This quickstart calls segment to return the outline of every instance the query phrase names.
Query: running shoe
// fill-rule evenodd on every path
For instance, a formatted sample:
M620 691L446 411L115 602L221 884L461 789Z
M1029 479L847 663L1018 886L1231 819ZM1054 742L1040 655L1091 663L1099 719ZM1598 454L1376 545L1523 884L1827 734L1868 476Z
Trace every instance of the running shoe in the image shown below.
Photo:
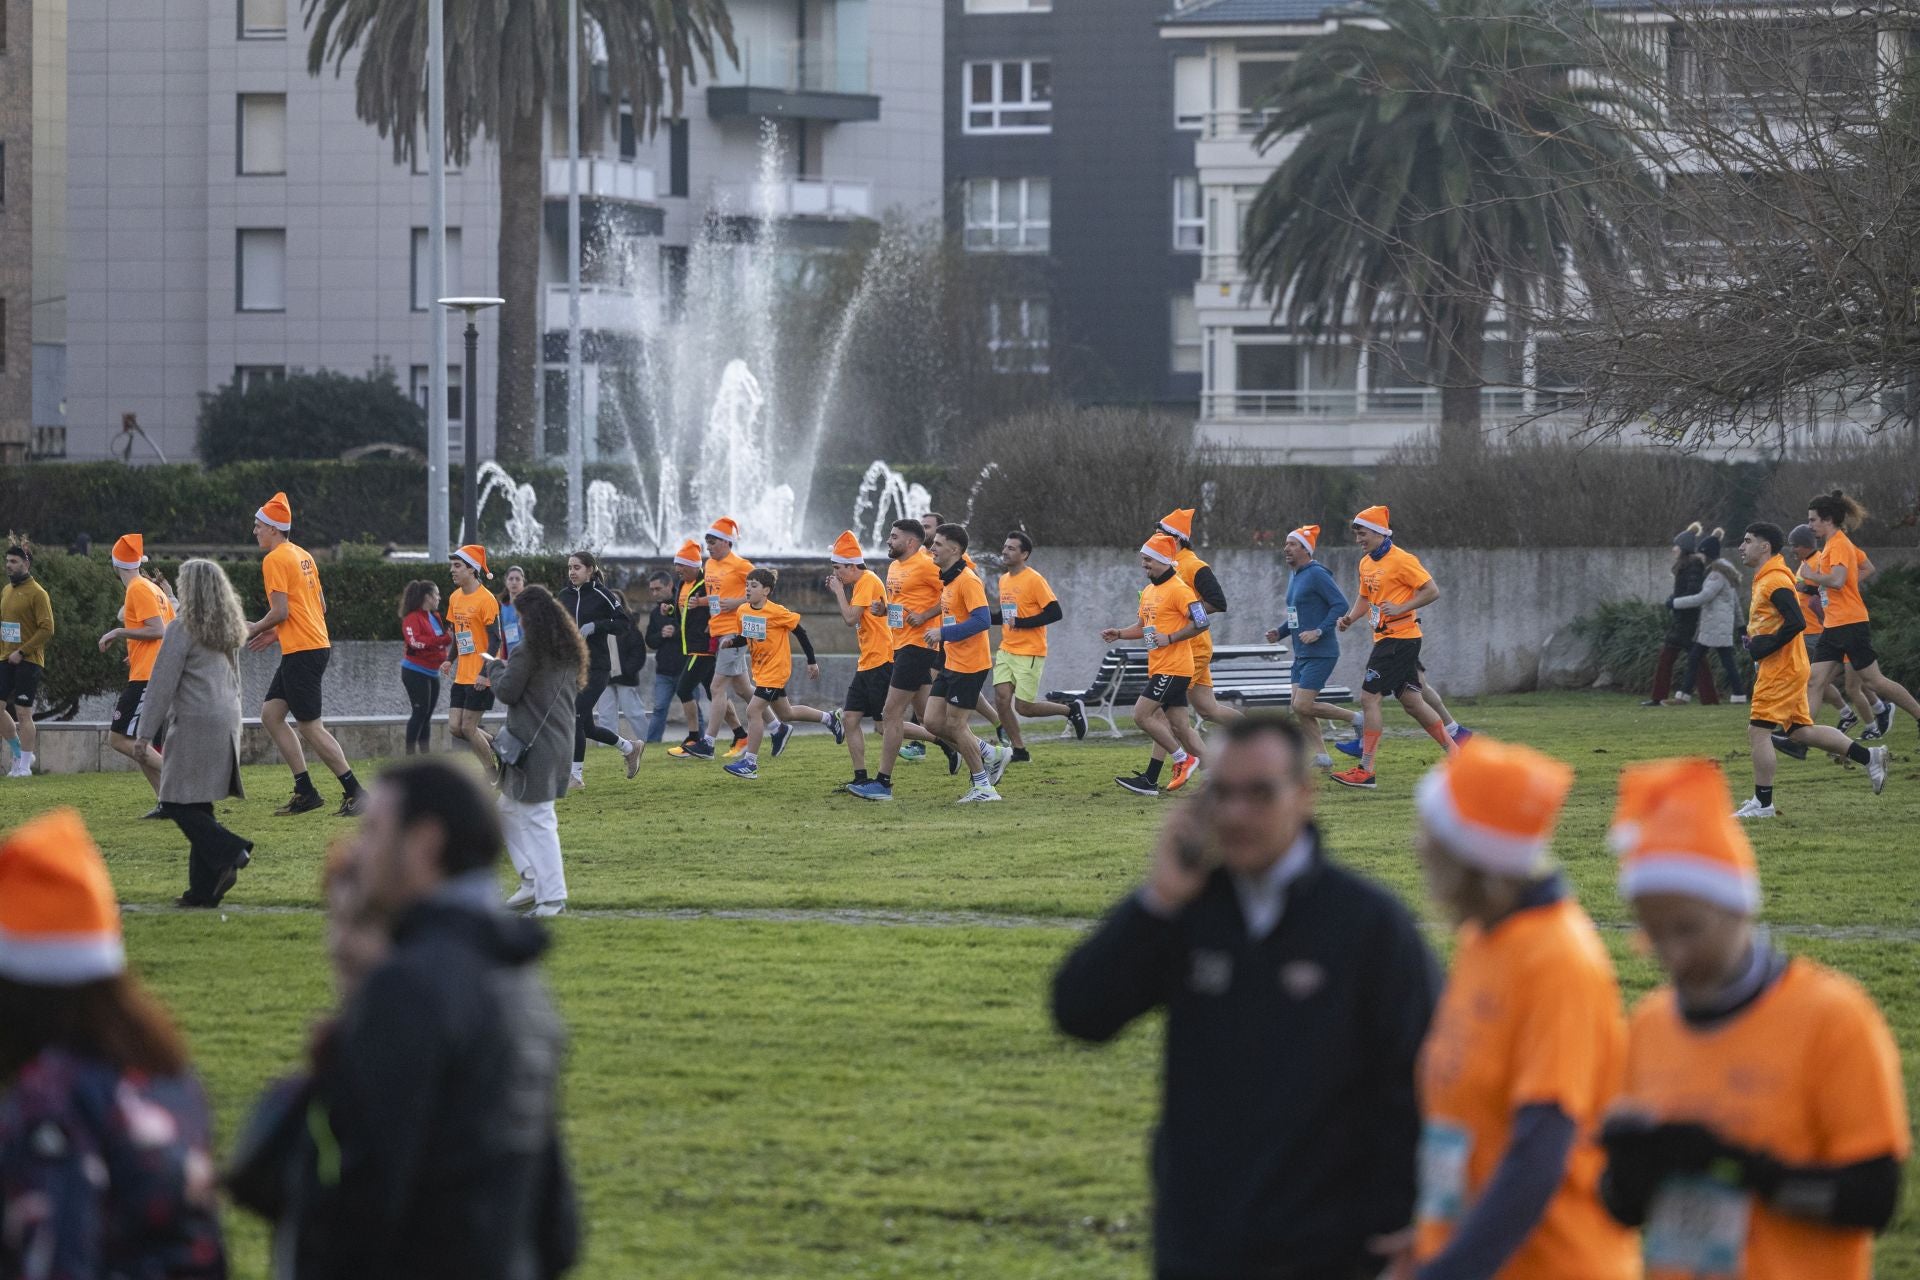
M527 915L531 918L550 918L562 915L566 909L566 904L564 900L539 904Z
M771 732L771 753L776 759L783 753L793 732L793 727L784 721ZM743 740L742 749L745 749Z
M505 901L504 905L505 909L514 910L532 906L535 902L535 890L531 884L523 882L520 888Z
M918 741L911 741L904 744L900 750L898 758L903 761L916 763L924 760L926 752L925 743Z
M736 759L746 751L747 738L742 736L734 739L724 754L724 758L730 760Z
M1859 723L1859 716L1849 704L1844 709L1837 723L1837 728L1844 733L1851 733L1852 729Z
M1890 754L1890 748L1880 747L1871 749L1869 753L1868 774L1874 794L1878 795L1882 792L1887 779Z
M829 714L828 726L834 737L836 745L843 745L846 737L846 731L841 712L833 709Z
M571 792L585 789L586 784L582 775L570 775L567 791Z
M1776 817L1776 809L1772 804L1762 805L1757 798L1750 796L1733 815L1738 820L1770 819Z
M1359 737L1337 741L1332 744L1334 750L1357 760L1363 755L1363 745Z
M1011 758L1011 762L1031 762L1031 757L1030 752L1025 748L1016 748L1012 750Z
M1074 732L1076 739L1084 740L1088 730L1088 723L1083 699L1075 698L1068 705L1068 721Z
M1662 707L1668 705L1664 700L1651 698L1640 701L1639 706L1644 707Z
M891 801L893 797L892 787L874 780L866 782L850 785L847 789L850 794L862 799L872 801Z
M1796 760L1804 760L1808 758L1809 750L1806 746L1795 741L1786 735L1775 732L1771 736L1772 742L1778 752Z
M669 748L667 754L674 759L696 759L700 757L694 755L691 748L700 741L699 734L689 734L678 744Z
M956 803L963 804L981 802L1000 802L1003 798L992 785L973 785Z
M235 864L229 866L222 872L213 889L211 897L206 906L217 907L237 882L239 866Z
M1003 776L1012 757L1011 748L1001 745L991 746L991 756L984 761L988 771L990 787L997 787Z
M1168 792L1181 789L1200 766L1200 760L1190 754L1185 758L1172 766L1172 772L1167 787Z
M1375 789L1377 784L1375 772L1360 766L1341 772L1335 772L1329 776L1334 782L1347 787L1359 789Z
M1861 736L1876 738L1885 737L1891 728L1895 712L1894 704L1888 702L1882 704L1882 708L1876 712L1875 721L1875 731Z
M938 744L947 761L949 776L954 775L958 773L961 763L961 757L954 749L943 741Z
M1456 725L1455 729L1450 735L1452 740L1456 745L1463 744L1473 736L1473 731L1463 725Z
M689 744L686 748L685 754L692 759L702 761L710 761L714 759L716 753L714 745L709 741L702 739Z
M156 820L163 819L167 817L160 804L156 803L150 810L140 816L142 820Z
M1115 777L1115 782L1122 788L1138 795L1149 796L1156 796L1160 793L1157 784L1142 774Z
M739 778L752 780L758 778L757 764L743 759L726 764L723 768L726 773Z
M1669 701L1671 704L1684 705L1689 703L1693 700L1692 695L1682 692L1675 692L1670 697Z
M292 816L323 808L325 802L316 791L296 791L286 804L275 810L275 816Z
M27 778L32 776L32 768L35 758L34 753L23 752L16 753L14 761L7 776L19 778Z
M628 780L635 777L640 768L645 744L635 741L630 743L632 750L626 755L625 773Z
M365 812L368 802L368 792L364 789L360 789L349 795L344 797L340 806L333 814L337 817L359 817Z

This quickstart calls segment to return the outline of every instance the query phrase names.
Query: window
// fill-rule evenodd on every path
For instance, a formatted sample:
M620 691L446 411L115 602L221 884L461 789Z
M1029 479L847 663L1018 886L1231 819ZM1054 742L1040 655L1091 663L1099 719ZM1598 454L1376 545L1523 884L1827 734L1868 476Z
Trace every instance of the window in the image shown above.
M286 231L282 228L269 229L241 229L237 231L237 310L245 312L280 312L285 310Z
M636 160L638 153L638 136L633 109L629 106L623 106L620 111L618 122L618 152L620 159L628 161Z
M1046 178L976 178L967 181L965 221L965 247L971 250L1023 251L1044 252L1050 247L1050 181Z
M285 175L286 94L240 94L238 98L238 172L242 175Z
M993 299L988 306L988 346L994 370L1001 373L1043 374L1049 372L1049 304L1044 298Z
M5 142L0 142L0 205L4 205L5 199L6 172L5 165Z
M1181 252L1201 252L1205 243L1205 218L1202 205L1200 184L1197 176L1180 176L1173 180L1173 248Z
M675 120L669 126L669 184L668 195L672 197L685 197L689 195L690 182L689 165L689 123L685 120Z
M1048 12L1052 10L1052 0L965 0L964 12L971 14L1025 13Z
M434 301L430 271L429 228L412 228L411 271L411 305L413 312L429 311ZM443 297L464 296L461 266L461 235L459 227L447 227L445 234L445 265Z
M1299 348L1291 344L1271 343L1238 344L1235 349L1236 373L1235 386L1242 391L1295 391L1299 389Z
M462 387L462 368L458 365L449 365L447 372L447 419L449 423L461 423L463 394ZM411 365L410 378L410 393L414 402L425 413L428 409L431 390L430 379L430 365Z
M1241 114L1241 126L1244 131L1253 132L1263 127L1269 116L1272 102L1293 66L1290 58L1245 59L1238 63L1238 104Z
M287 0L239 0L239 36L243 39L285 39Z
M963 132L971 134L1034 134L1051 132L1050 60L1013 60L991 62L971 62L964 65L965 101Z
M235 367L233 383L244 393L250 392L256 388L270 383L284 380L286 376L286 365L242 365Z
M1210 90L1208 58L1200 55L1183 55L1173 58L1175 123L1177 129L1197 129L1203 127L1210 105Z
M1202 369L1202 337L1193 294L1190 290L1175 293L1171 299L1171 371L1175 373L1200 373Z

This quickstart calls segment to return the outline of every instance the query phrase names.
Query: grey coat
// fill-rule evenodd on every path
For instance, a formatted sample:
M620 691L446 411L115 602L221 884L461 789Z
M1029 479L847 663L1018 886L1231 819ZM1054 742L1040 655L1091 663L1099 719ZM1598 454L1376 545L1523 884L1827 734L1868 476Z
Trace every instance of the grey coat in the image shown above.
M504 662L494 659L484 667L497 700L508 707L507 728L530 747L522 767L502 769L501 793L518 802L532 804L554 801L565 793L571 768L575 725L574 702L579 688L576 669L560 664L545 664L536 672L534 655L524 643Z
M1713 562L1708 568L1700 591L1688 596L1678 597L1672 602L1675 610L1699 608L1699 620L1694 642L1708 649L1733 647L1740 592L1740 575L1730 562L1722 558Z
M165 803L208 803L244 794L239 772L241 721L241 688L236 655L204 647L178 619L168 625L146 690L140 713L139 737L150 742L164 725L166 732L158 797Z

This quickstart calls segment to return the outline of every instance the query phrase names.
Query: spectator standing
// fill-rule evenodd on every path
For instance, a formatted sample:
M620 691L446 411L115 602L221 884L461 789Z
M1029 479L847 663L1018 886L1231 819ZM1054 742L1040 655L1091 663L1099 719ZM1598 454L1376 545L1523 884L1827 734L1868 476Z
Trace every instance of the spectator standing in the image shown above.
M1293 1280L1371 1280L1405 1244L1414 1209L1419 1122L1414 1068L1438 989L1438 971L1413 919L1390 892L1330 862L1312 819L1316 789L1303 737L1288 719L1250 717L1225 726L1199 801L1168 816L1144 887L1127 896L1060 968L1053 985L1053 1014L1060 1029L1077 1038L1103 1043L1155 1007L1167 1007L1161 1120L1152 1148L1156 1274L1164 1280L1210 1280L1274 1275Z
M1699 616L1698 606L1683 608L1677 602L1700 592L1704 583L1707 562L1697 553L1703 526L1696 520L1672 539L1672 566L1673 586L1667 601L1669 612L1668 626L1657 661L1653 687L1642 706L1663 706L1668 702L1675 663L1689 653L1697 635ZM1707 700L1711 676L1703 670L1699 675L1703 700ZM1676 700L1688 701L1683 688Z
M502 633L501 657L510 657L513 648L520 644L520 629L516 604L518 596L528 586L524 566L512 565L504 573L499 617Z
M76 812L58 809L23 826L0 844L0 1277L164 1277L168 1280L224 1280L227 1270L215 1196L208 1106L170 1019L126 970L117 900L103 861Z
M585 644L565 612L544 587L530 586L519 597L523 642L509 660L491 660L486 669L499 701L508 708L507 733L521 747L517 758L501 753L500 804L507 851L520 879L520 887L507 903L511 907L532 906L535 916L553 916L563 911L567 895L554 801L566 792L574 738L573 706L587 679Z
M0 589L0 739L10 750L8 777L31 777L38 736L31 716L44 674L45 650L54 632L53 610L45 587L32 577L32 548L23 537L10 543L4 557L7 582Z
M674 577L664 570L656 570L648 576L648 589L650 604L644 636L646 647L654 653L654 672L651 691L651 710L644 741L650 744L662 743L666 723L680 678L686 664L686 657L680 642L678 626L678 608L675 602ZM702 726L697 722L689 727L696 733Z
M1717 528L1700 540L1697 551L1705 565L1703 584L1698 593L1675 598L1674 608L1699 608L1699 616L1694 643L1690 647L1679 689L1694 688L1708 653L1718 657L1733 704L1748 702L1734 652L1737 621L1743 625L1742 582L1738 569L1722 555L1723 529ZM1710 673L1698 683L1702 704L1716 705L1718 701ZM1687 701L1686 693L1676 693L1675 701Z
M250 860L253 843L225 828L214 815L214 803L246 795L240 778L241 694L238 653L246 638L246 619L226 573L211 560L193 559L180 566L177 615L168 626L151 670L139 730L142 746L147 748L164 730L167 746L160 768L158 795L161 814L175 822L190 843L188 889L175 903L183 907L217 907Z
M404 650L400 665L403 685L411 707L404 742L407 756L431 750L432 720L441 692L441 667L448 661L453 637L439 614L440 596L438 585L428 580L413 580L405 588L400 606Z

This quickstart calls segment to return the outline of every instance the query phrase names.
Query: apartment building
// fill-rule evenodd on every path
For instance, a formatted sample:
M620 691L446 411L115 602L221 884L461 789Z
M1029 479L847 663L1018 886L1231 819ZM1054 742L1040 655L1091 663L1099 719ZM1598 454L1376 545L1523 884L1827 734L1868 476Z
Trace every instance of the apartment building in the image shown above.
M354 116L354 63L310 77L300 0L172 0L140 7L71 0L67 399L67 457L103 457L131 442L133 458L190 458L201 397L228 383L323 368L358 374L386 367L424 405L434 322L449 325L451 447L458 458L465 413L476 412L484 454L492 451L493 325L482 317L479 387L463 388L458 320L441 316L427 295L425 164L395 163L390 143ZM598 266L622 256L604 251L618 238L628 260L657 255L670 266L712 210L752 223L756 204L743 195L760 171L762 130L773 130L786 165L772 206L793 245L832 244L857 222L901 206L929 216L940 200L939 0L738 0L732 7L739 57L689 93L682 117L648 136L614 103L582 152L582 221L588 271L585 397L592 411L601 363L628 358L639 329L631 276ZM498 159L483 139L446 180L450 293L496 292ZM567 151L562 107L548 129L543 237L526 250L541 257L545 369L535 386L565 402ZM540 445L564 446L549 422Z
M0 465L20 462L58 447L61 406L57 392L64 333L64 282L62 278L64 222L65 0L0 0Z

